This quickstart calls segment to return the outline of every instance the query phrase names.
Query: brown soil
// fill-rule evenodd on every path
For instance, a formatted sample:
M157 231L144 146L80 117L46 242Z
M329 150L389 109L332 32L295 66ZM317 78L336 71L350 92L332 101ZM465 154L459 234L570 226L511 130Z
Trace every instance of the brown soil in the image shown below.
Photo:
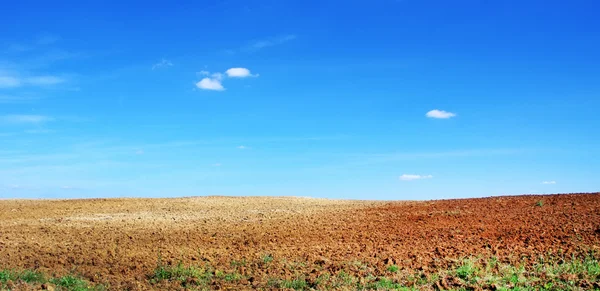
M543 196L524 196L418 202L381 202L272 197L214 197L163 199L26 200L0 200L0 268L30 268L53 274L76 273L91 281L106 284L112 289L158 289L147 279L156 267L159 256L164 264L208 265L225 272L233 268L245 278L228 286L221 283L211 287L243 289L265 287L270 277L291 278L301 273L310 279L325 271L335 273L356 260L375 267L383 273L388 265L427 272L450 267L460 258L469 256L496 257L505 262L531 262L544 254L581 255L591 250L599 251L600 245L600 194L563 194ZM263 267L262 256L271 254L274 260L268 267ZM361 268L347 269L356 276L362 276ZM543 206L535 206L542 199Z

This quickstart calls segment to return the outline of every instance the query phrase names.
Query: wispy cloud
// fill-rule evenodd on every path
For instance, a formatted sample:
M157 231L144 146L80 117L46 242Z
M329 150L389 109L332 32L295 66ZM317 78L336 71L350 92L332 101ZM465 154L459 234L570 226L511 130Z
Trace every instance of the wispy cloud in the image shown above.
M64 78L56 76L49 75L35 76L22 78L20 77L3 75L5 76L0 76L0 88L15 88L29 85L32 86L48 86L63 83L66 81Z
M430 179L434 177L431 175L424 175L408 174L404 174L400 176L399 179L403 181L410 181L424 179Z
M26 130L23 132L30 134L47 134L55 132L53 130L45 129L34 129L32 130Z
M40 115L2 115L4 116L0 116L0 122L4 123L15 124L38 124L47 122L52 121L55 119L53 118L48 116Z
M76 75L70 73L57 71L54 65L60 62L81 56L84 54L65 51L54 45L61 39L57 35L49 34L42 34L24 41L10 43L4 47L0 47L0 54L2 54L2 58L0 58L0 89L6 88L15 90L10 92L11 96L0 96L0 103L17 103L30 102L38 98L32 98L29 96L23 96L24 91L18 91L15 89L27 89L31 87L44 88L56 87L57 85L74 81L70 77ZM59 88L68 90L68 88L60 86ZM40 91L40 96L44 96Z
M33 96L21 95L4 95L0 94L0 103L8 104L21 103L27 103L32 102L39 99L39 98Z
M254 41L252 42L243 48L242 47L242 51L251 52L257 51L265 48L280 45L290 41L294 40L298 37L297 36L292 34L287 34L289 35L285 35Z
M54 76L35 76L37 77L32 77L25 79L25 82L32 85L39 86L55 85L58 84L65 82L65 79L60 77Z
M556 184L556 181L544 181L540 184L546 184L547 185L552 184Z
M212 165L215 167L219 167L223 164L219 163L216 163Z
M320 170L344 169L374 165L389 164L397 164L398 162L411 161L434 160L452 160L457 161L470 159L485 158L493 156L501 156L518 155L532 151L532 149L471 149L459 150L437 151L411 151L384 153L328 153L329 156L335 156L339 160L335 164L319 167ZM536 151L544 151L540 149Z
M50 34L45 34L37 36L35 39L29 41L23 42L16 42L10 43L4 51L8 53L21 53L35 50L41 47L51 45L59 41L60 37L56 35Z
M243 145L241 145L237 147L237 148L242 150L247 149L249 148Z
M152 70L160 69L163 68L172 67L173 65L174 64L170 61L166 59L162 59L161 61L157 63L152 66Z
M406 160L432 158L449 158L472 157L482 157L500 155L511 155L526 152L524 149L471 149L467 150L434 151L428 152L401 152L393 153L371 154L358 154L352 155L356 158L373 162L382 162Z
M449 112L442 110L435 109L426 113L426 116L430 118L442 119L446 119L451 118L456 116L456 114L451 112Z
M20 87L22 83L20 79L15 77L9 76L0 76L0 88L9 88Z

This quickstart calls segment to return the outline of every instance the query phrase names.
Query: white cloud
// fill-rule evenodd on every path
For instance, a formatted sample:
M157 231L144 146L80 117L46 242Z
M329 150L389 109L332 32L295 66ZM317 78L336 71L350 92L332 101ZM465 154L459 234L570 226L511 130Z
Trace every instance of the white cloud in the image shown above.
M66 81L62 78L54 76L38 76L34 77L31 77L24 80L28 83L28 84L40 86L51 85L53 85L65 82Z
M456 116L456 114L454 113L436 109L435 109L426 113L426 116L430 118L445 119L451 118Z
M138 155L143 155L144 154L144 150L140 149L136 151L135 154Z
M226 71L227 76L233 78L241 78L257 76L259 75L252 75L249 69L237 67L238 68L231 68Z
M543 181L542 184L547 184L545 185L552 184L556 184L556 181Z
M242 149L247 149L247 147L243 145L241 145L236 148L240 149L244 150Z
M197 87L204 90L209 90L222 91L226 89L223 86L222 81L227 78L233 78L257 77L258 74L252 75L249 69L245 68L237 67L239 68L232 68L228 69L225 73L215 72L217 73L212 73L208 71L202 70L196 74L203 76L208 76L203 78L198 82L196 84Z
M16 124L37 124L46 122L54 120L54 118L46 116L40 115L3 115L5 116L0 116L0 122Z
M409 181L423 179L430 179L434 177L431 175L422 175L408 174L404 174L400 176L399 179L403 181Z
M219 167L223 164L219 163L215 163L216 164L212 164L214 165L212 166Z
M20 79L14 77L6 76L0 76L0 88L9 88L18 87L22 85L22 83Z
M173 66L173 63L171 61L164 59L161 60L161 61L157 63L152 66L152 70L169 67Z
M211 78L203 78L202 80L196 83L197 87L203 90L209 90L222 91L226 89L222 86L222 85L220 80Z

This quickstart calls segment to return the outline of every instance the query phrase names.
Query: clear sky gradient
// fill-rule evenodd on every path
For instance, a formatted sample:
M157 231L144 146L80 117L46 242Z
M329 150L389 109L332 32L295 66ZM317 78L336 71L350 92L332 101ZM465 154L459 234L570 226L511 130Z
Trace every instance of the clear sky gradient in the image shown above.
M585 192L600 191L600 2L592 0L554 1L531 0L479 1L414 0L342 1L222 0L204 1L23 1L3 2L0 9L0 198L55 198L136 196L159 197L202 195L285 195L361 199L428 199L534 193Z

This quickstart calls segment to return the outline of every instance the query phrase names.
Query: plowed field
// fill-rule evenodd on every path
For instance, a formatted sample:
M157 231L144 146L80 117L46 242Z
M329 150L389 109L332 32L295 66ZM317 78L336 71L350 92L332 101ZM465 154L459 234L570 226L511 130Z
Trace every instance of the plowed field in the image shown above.
M535 264L543 256L571 258L596 255L600 249L600 194L564 194L541 196L523 196L417 202L381 202L272 197L210 197L162 199L25 200L0 200L0 269L30 269L53 275L75 274L95 284L101 284L111 290L180 289L184 288L229 289L320 289L318 284L328 280L354 280L353 284L385 277L400 283L417 285L401 274L415 274L431 280L430 289L444 289L468 284L451 277L431 277L443 270L452 270L466 258L486 259L491 257L501 263L526 266ZM155 273L160 265L167 269L182 266L196 266L204 275L188 278L162 278ZM338 289L352 289L341 282Z

